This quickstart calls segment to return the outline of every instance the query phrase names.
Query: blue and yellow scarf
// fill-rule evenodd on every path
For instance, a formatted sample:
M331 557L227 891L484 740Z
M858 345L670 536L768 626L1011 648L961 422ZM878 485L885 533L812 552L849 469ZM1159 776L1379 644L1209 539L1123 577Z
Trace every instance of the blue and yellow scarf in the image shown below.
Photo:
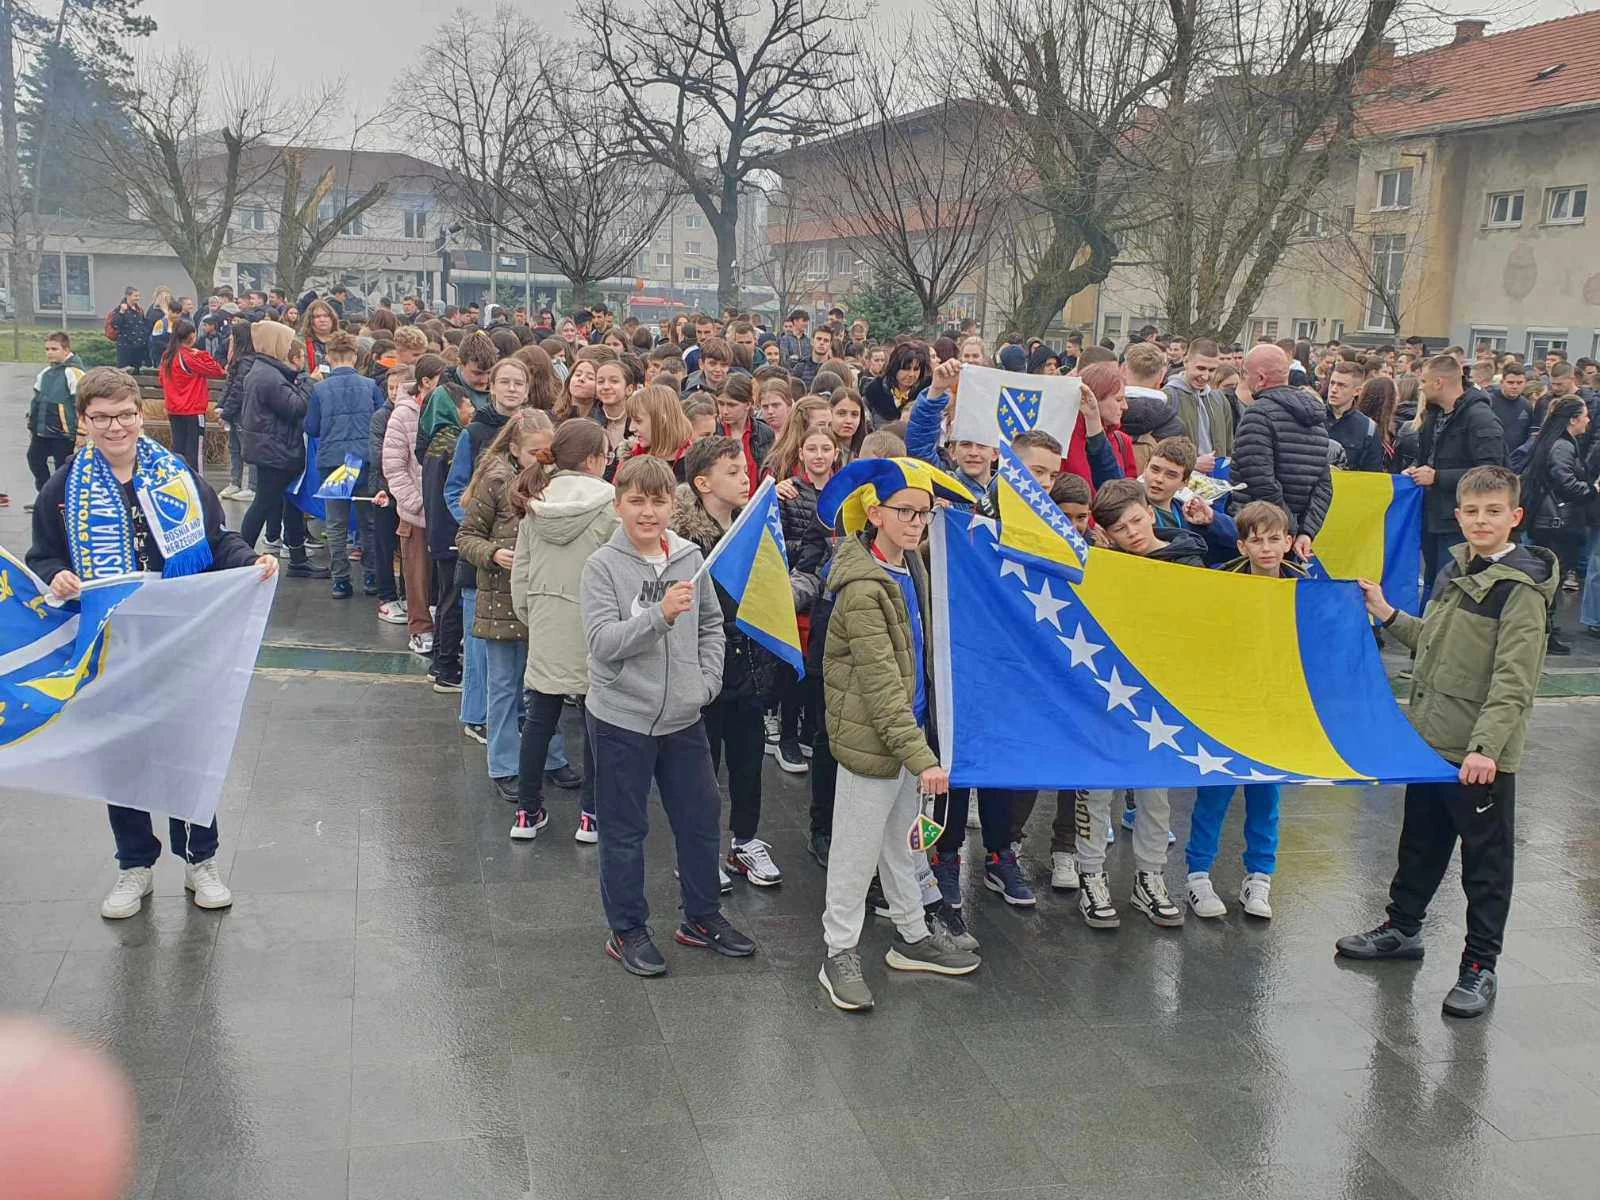
M73 457L67 480L65 511L68 537L75 573L85 581L140 571L134 544L132 515L124 502L122 486L105 455L90 444ZM162 577L169 578L201 573L212 567L212 554L205 532L204 514L198 487L185 461L147 436L138 438L133 486L153 538L165 561Z

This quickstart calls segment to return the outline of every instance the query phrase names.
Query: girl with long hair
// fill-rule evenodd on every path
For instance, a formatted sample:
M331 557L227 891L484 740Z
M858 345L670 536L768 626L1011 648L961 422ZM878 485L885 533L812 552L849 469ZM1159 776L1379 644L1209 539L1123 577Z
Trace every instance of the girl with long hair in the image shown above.
M605 428L610 442L613 470L619 452L630 436L631 430L628 409L628 397L632 389L630 377L625 365L614 356L610 360L597 363L595 379L595 403L590 415Z
M219 493L219 497L247 503L255 498L256 469L251 467L249 487L245 486L244 461L238 425L243 397L243 381L255 356L251 334L252 324L248 320L238 319L231 322L228 342L229 348L223 397L218 409L227 433L229 454L230 484Z
M189 321L180 319L173 325L158 367L165 408L169 418L171 449L186 461L198 478L201 473L201 420L209 405L209 380L225 378L226 371L208 352L195 348L197 329Z
M1532 444L1532 450L1522 474L1525 483L1522 501L1524 512L1523 527L1530 531L1531 541L1556 553L1562 577L1584 564L1583 548L1587 530L1587 511L1596 496L1595 484L1587 479L1579 441L1589 430L1590 418L1585 399L1574 395L1556 399ZM1548 653L1569 654L1571 649L1559 639L1553 608L1549 619Z
M865 407L861 394L853 388L840 387L833 392L830 399L831 427L838 438L840 446L840 467L859 457L862 444L870 430Z
M524 345L512 356L525 365L529 373L529 385L526 406L551 413L558 407L561 396L561 385L553 370L550 356L539 345Z
M609 540L618 523L612 486L603 479L609 448L604 431L593 422L579 420L563 422L547 449L535 450L535 462L518 476L510 489L510 505L520 515L511 573L511 598L515 614L529 631L526 669L522 682L528 690L526 718L519 747L518 810L509 836L530 841L546 823L542 786L566 696L585 696L588 690L586 643L578 597L583 569L590 554ZM594 803L595 766L587 736L584 746L581 812L574 840L591 844L598 840Z
M472 635L483 643L486 657L486 739L489 775L500 798L515 803L519 797L521 693L526 663L528 628L517 616L511 600L511 572L521 512L512 505L511 488L516 476L536 464L540 451L548 451L555 429L548 413L524 407L513 413L478 458L471 480L462 497L463 517L455 541L461 558L476 568L476 599Z
M805 396L795 404L784 430L764 460L762 473L780 481L792 478L799 466L802 443L809 432L830 415L829 405L821 396Z
M1396 434L1395 411L1398 399L1398 390L1393 380L1381 377L1376 377L1365 381L1357 400L1356 407L1374 422L1382 440L1385 470L1392 474L1399 471L1399 449Z
M315 375L325 370L326 341L339 327L339 320L336 312L328 301L318 298L306 306L299 325L299 335L305 344L306 372Z
M633 440L623 456L652 455L663 459L671 466L679 484L684 482L684 456L695 439L692 426L676 390L669 385L655 384L636 389L630 396L627 405L633 432Z
M894 346L882 374L867 384L863 392L864 399L879 424L898 420L930 382L932 369L928 347L919 341L905 341Z
M586 346L576 351L563 389L561 403L556 407L555 415L563 420L576 416L587 419L595 419L597 405L595 399L597 370L601 363L617 361L615 353L604 346Z

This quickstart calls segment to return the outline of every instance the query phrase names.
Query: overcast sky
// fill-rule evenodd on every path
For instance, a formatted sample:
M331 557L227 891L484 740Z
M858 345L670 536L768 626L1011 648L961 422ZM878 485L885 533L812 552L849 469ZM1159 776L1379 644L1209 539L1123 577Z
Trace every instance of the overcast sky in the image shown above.
M234 62L275 63L277 76L286 86L307 88L343 74L348 81L347 102L369 115L383 104L395 79L439 22L458 6L455 0L391 0L375 5L346 4L333 0L279 0L249 12L237 6L202 5L195 0L146 0L143 10L159 24L154 43L161 47L187 45L199 50L218 70ZM1512 0L1492 6L1510 14L1491 25L1490 32L1588 9L1589 0ZM583 0L521 0L520 7L553 31L570 33L574 25L571 15L583 11ZM933 10L930 0L879 0L878 10L900 28ZM1488 0L1461 0L1451 8L1489 9ZM476 0L479 6L488 7L493 0Z

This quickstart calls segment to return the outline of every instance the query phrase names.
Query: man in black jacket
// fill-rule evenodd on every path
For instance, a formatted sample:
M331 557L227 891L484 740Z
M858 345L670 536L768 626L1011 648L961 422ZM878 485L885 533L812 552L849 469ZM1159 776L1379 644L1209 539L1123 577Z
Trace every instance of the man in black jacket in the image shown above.
M1506 365L1501 372L1501 383L1487 391L1491 409L1502 425L1504 448L1507 459L1526 442L1533 432L1531 407L1524 395L1526 376L1523 366L1513 362Z
M1380 472L1384 470L1383 442L1375 422L1355 407L1362 384L1363 369L1354 362L1340 361L1334 367L1328 379L1329 436L1343 447L1348 470Z
M1239 502L1269 500L1290 512L1294 551L1302 561L1311 557L1312 542L1325 520L1333 493L1325 422L1328 409L1320 397L1305 389L1289 386L1289 357L1276 345L1255 345L1245 357L1243 378L1255 401L1244 411L1235 439L1231 476L1246 489Z
M143 309L139 289L130 286L125 291L124 299L108 320L108 324L115 332L117 367L134 370L148 365L148 356L150 329Z
M1426 489L1423 543L1424 602L1431 591L1432 583L1452 546L1465 540L1454 514L1457 483L1466 472L1476 466L1505 464L1505 435L1484 392L1464 388L1459 363L1450 355L1440 355L1426 361L1421 376L1421 389L1427 405L1419 431L1417 464L1403 472Z

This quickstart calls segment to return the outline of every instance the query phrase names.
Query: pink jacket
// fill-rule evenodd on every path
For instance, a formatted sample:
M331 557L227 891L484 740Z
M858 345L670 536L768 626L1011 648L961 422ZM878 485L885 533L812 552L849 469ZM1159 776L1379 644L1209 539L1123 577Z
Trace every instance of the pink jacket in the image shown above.
M396 398L394 410L386 428L382 456L383 472L400 520L422 529L426 524L423 500L421 464L414 453L420 417L420 407L415 397L402 394Z

